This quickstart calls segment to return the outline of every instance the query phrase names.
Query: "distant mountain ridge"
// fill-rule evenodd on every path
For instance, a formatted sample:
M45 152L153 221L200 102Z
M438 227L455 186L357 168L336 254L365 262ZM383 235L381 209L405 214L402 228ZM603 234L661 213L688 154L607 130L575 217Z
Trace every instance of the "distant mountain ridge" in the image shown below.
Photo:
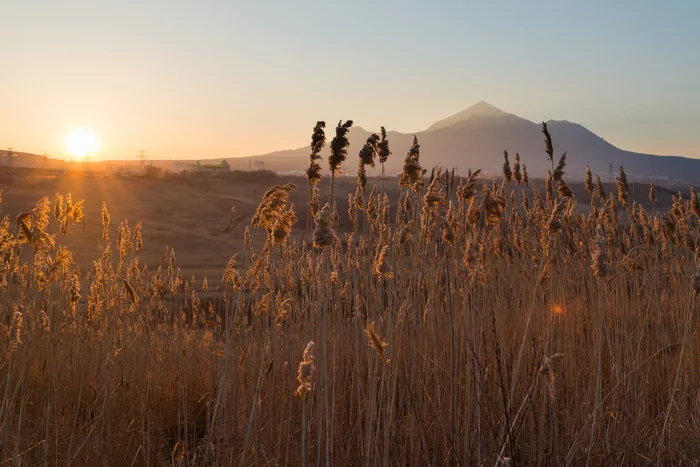
M551 165L545 153L541 124L508 113L482 101L466 109L434 123L425 130L415 133L421 147L421 163L425 169L438 165L449 169L456 168L459 173L466 173L468 169L482 169L487 176L499 174L503 159L503 151L508 150L512 161L517 151L532 177L542 177ZM700 159L671 156L661 156L631 152L616 147L582 126L568 121L549 120L547 124L552 137L556 157L567 151L567 177L573 180L582 178L587 165L605 181L611 164L615 175L621 165L632 179L648 182L652 177L662 180L675 180L693 184L700 184ZM266 168L283 171L303 171L308 165L309 147L278 151L269 154L250 156L255 160L263 161ZM395 174L401 171L404 159L415 135L388 131L392 154L386 165L386 174ZM371 132L359 126L351 128L349 156L344 166L347 173L355 174L357 154ZM335 122L327 122L326 136L329 143L334 135ZM249 157L227 159L232 163L247 167ZM327 166L328 147L322 153L324 170Z
M420 145L420 160L423 167L429 169L435 166L456 170L459 174L466 174L468 169L481 169L487 177L500 175L504 151L508 150L512 162L516 153L520 154L522 164L526 165L530 178L542 178L551 164L545 155L541 123L537 123L503 111L482 101L462 111L433 123L426 130L415 133ZM653 178L662 182L667 180L696 185L700 184L700 160L676 156L662 156L630 152L616 147L579 124L563 120L551 120L547 122L552 137L556 157L567 151L566 177L570 180L582 180L587 165L606 182L611 165L614 175L622 165L631 180L647 182ZM236 158L226 158L232 169L246 170L255 165L250 161L261 161L266 169L303 174L309 163L310 147L275 151L267 154ZM412 143L414 134L387 131L392 153L385 166L387 175L395 175L401 172L405 156ZM349 133L350 144L347 161L342 166L347 175L355 175L358 152L372 132L355 125ZM64 166L65 162L24 153L15 160L16 165L39 166ZM197 161L183 161L151 160L156 165L177 172ZM323 170L327 172L328 144L334 136L335 122L327 122L326 133L327 145L321 153ZM115 164L136 166L137 162L119 160ZM5 165L4 151L0 150L0 166ZM222 161L221 156L200 162ZM370 176L378 174L379 167L369 171ZM310 121L309 136L313 127Z

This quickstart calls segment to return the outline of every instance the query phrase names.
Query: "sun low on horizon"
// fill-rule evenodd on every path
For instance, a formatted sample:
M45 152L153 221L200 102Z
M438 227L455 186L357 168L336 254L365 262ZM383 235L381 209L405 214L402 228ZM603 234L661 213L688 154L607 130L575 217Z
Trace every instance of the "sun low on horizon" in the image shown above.
M93 156L101 149L101 143L99 135L97 133L86 127L75 127L69 131L65 138L64 144L64 148L66 152L75 157L82 158L89 156Z

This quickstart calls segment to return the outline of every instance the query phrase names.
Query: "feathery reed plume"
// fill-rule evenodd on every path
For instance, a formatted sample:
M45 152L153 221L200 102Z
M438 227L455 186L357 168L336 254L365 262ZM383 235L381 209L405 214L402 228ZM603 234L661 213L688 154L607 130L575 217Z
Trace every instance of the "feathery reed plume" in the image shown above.
M37 203L34 208L30 211L22 213L17 216L17 225L19 229L19 233L17 239L21 245L24 243L31 245L37 251L46 251L53 250L55 246L54 235L47 234L47 228L49 224L49 216L52 211L50 207L50 202L47 197L43 197Z
M367 165L371 167L375 167L374 159L376 158L379 141L379 136L376 134L371 134L368 138L365 144L361 150L360 149L359 158L363 165Z
M80 222L81 220L85 221L84 214L84 200L80 200L80 201L74 204L70 212L70 216L74 224ZM83 231L85 228L85 224L83 224Z
M399 238L399 245L404 246L412 242L413 238L413 230L415 226L415 220L410 220L407 224L403 226Z
M294 204L291 204L288 210L283 211L275 222L271 229L271 236L274 244L280 245L285 243L289 237L293 225L296 223L297 219Z
M552 139L550 134L548 130L547 123L543 121L542 126L542 133L544 134L545 138L546 152L550 161L552 165L552 172L554 172L553 152L553 148Z
M80 293L81 287L80 283L80 279L78 275L74 273L71 277L70 283L69 294L68 292L69 300L69 308L71 312L74 312L77 304L81 297Z
M523 183L527 186L529 186L529 182L527 169L526 165L523 165Z
M629 209L629 187L626 175L622 166L620 166L619 172L619 176L616 177L616 184L617 188L618 198L620 202L624 208Z
M596 174L596 193L598 197L599 197L601 201L605 202L608 198L606 191L602 182L599 176L599 175Z
M311 191L311 195L309 204L310 212L310 216L313 220L317 216L320 208L320 193L317 184L314 184Z
M424 195L423 212L427 213L431 212L435 213L446 203L446 198L444 186L440 182L440 178L442 169L438 169L436 173L434 168L433 173L431 177L431 181Z
M236 268L236 255L233 255L228 261L221 280L223 287L230 283L235 289L240 283L240 278L238 272Z
M454 230L450 222L443 218L442 221L442 235L441 237L444 244L452 246L454 245L455 237ZM450 201L450 208L452 208L452 204Z
M385 356L385 349L388 345L387 342L380 338L380 336L376 333L375 328L374 321L368 323L364 332L367 337L370 346L384 361L388 363L388 361Z
M387 138L385 127L381 126L381 140L378 146L378 151L379 161L381 165L381 182L383 186L383 180L385 173L384 169L384 165L392 153L391 153L389 145L389 141Z
M496 224L500 222L502 213L502 204L504 204L503 200L496 194L494 190L490 190L484 183L483 187L484 197L483 204L486 221L490 224Z
M564 198L555 204L552 209L547 226L550 235L562 229L564 225L562 220L564 212L569 204L569 198Z
M65 215L64 208L64 201L63 196L59 193L57 193L55 198L54 207L54 217L57 222L61 224L63 220L63 216Z
M331 173L331 180L330 197L331 203L333 199L334 181L335 177L341 173L341 166L347 157L348 147L350 143L347 135L353 124L353 120L347 120L344 124L341 119L338 124L335 131L335 136L332 140L330 146L330 154L328 160Z
M381 140L378 145L379 163L383 164L387 161L391 154L389 146L389 141L386 136L386 132L385 127L381 126Z
M271 188L264 194L262 199L251 222L253 226L265 229L266 231L270 232L282 215L286 206L290 192L297 188L295 184L286 184L284 185L276 185Z
M139 251L141 250L143 246L142 227L142 223L143 222L139 221L136 226L134 230L133 239L133 243L135 251Z
M650 202L655 203L657 200L656 192L655 183L652 181L649 192L649 198Z
M329 205L327 202L319 213L315 220L315 229L313 233L313 245L317 248L321 248L329 246L337 239L336 235L332 227L331 210Z
M513 176L515 180L517 185L520 185L522 181L522 174L521 169L520 158L519 153L516 152L513 168Z
M504 150L503 157L504 157L504 161L502 167L502 171L507 184L511 184L510 183L512 179L512 173L508 157L508 152Z
M324 121L318 121L314 128L311 140L311 144L310 165L306 172L309 184L314 185L318 183L322 180L321 169L319 162L322 158L319 154L325 145L325 134L324 129L326 125Z
M564 152L560 158L556 167L553 173L553 177L555 182L562 180L564 173L565 175L564 169L566 165L566 158L567 152Z
M592 197L593 196L594 188L593 180L592 178L592 174L589 166L587 165L586 169L585 178L585 188L589 193Z
M361 193L364 193L367 181L365 166L375 167L374 159L376 158L379 141L379 136L376 134L371 134L368 138L359 153L358 172L358 185L360 188Z
M174 248L170 249L170 253L168 265L168 276L173 276L174 271L174 267L176 260L176 256L174 250Z
M303 353L303 356L298 368L298 374L297 378L299 385L295 392L296 397L300 397L312 390L312 382L316 369L314 362L314 357L313 353L314 343L313 341L309 341Z
M672 195L673 202L671 207L670 212L676 219L681 220L684 216L683 196L681 192L679 192L677 197Z
M384 245L380 251L374 263L373 268L373 272L378 278L383 279L389 279L393 278L393 274L389 266L386 261L388 254L388 245Z
M420 146L418 143L417 137L414 135L413 143L406 156L402 173L400 177L400 186L412 189L416 193L423 185L423 181L422 176L424 172L420 164Z
M467 210L467 223L472 226L476 226L480 220L480 209L477 202L475 198L472 199Z
M458 198L463 205L469 203L476 193L476 184L478 177L481 172L481 168L472 173L470 169L468 177L465 183L458 188L457 193Z
M340 173L341 167L340 167L347 157L347 150L349 145L349 141L346 134L348 133L353 124L353 120L349 120L344 123L340 120L336 128L336 134L331 142L330 147L331 152L329 158L329 166L332 173Z
M545 188L547 200L547 206L551 206L554 200L554 187L552 173L548 168L545 183Z
M106 244L109 240L109 223L112 218L107 209L107 204L102 200L102 245Z
M558 188L558 193L560 198L573 198L573 193L571 189L567 183L562 179L563 180L559 180L557 190Z

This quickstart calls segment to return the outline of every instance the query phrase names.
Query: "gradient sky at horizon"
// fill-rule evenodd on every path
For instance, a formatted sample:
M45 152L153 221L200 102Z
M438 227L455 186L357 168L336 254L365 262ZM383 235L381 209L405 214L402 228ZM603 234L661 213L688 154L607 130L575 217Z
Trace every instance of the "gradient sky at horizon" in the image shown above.
M507 112L535 121L554 119L578 122L622 149L700 158L700 27L700 2L693 0L662 3L653 1L523 2L421 2L395 1L317 2L302 0L294 2L98 1L25 0L0 4L2 31L0 87L0 147L68 158L61 145L71 128L85 126L99 134L103 145L98 158L134 158L140 148L156 159L248 156L307 145L315 120L352 119L365 129L376 130L382 125L399 132L417 132L483 99Z

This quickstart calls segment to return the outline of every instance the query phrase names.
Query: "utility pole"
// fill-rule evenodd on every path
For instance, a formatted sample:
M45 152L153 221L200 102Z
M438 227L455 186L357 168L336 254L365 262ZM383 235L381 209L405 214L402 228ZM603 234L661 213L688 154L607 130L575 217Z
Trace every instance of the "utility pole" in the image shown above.
M139 152L139 156L136 157L140 160L140 168L141 170L145 170L146 167L145 160L149 157L145 155L146 150L141 150L137 152Z
M608 179L608 183L612 183L613 177L613 164L610 163L608 169L609 169L608 174L609 175Z

